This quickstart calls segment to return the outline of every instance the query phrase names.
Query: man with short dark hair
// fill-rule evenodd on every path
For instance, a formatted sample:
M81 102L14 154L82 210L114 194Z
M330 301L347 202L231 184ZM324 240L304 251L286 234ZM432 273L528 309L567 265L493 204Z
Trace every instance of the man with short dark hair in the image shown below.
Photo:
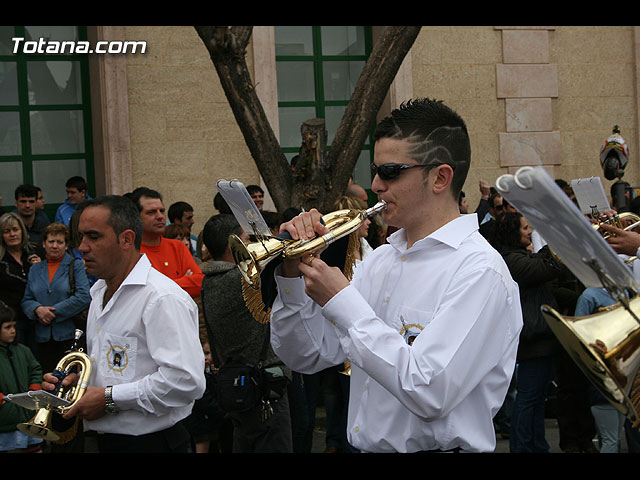
M178 201L169 206L168 213L168 221L173 224L180 224L184 226L188 229L190 236L190 251L195 257L195 254L197 239L192 233L192 227L195 222L194 219L194 209L189 203L182 201Z
M93 374L86 392L64 417L69 418L77 417L86 421L84 430L97 432L96 438L101 453L134 453L189 452L191 438L181 422L190 414L195 400L201 397L205 389L204 356L199 340L197 307L191 298L173 282L153 268L145 254L140 254L142 227L139 213L131 201L119 196L107 196L88 201L82 207L78 228L82 238L79 248L88 272L99 279L91 289L92 300L87 321L87 350L93 361ZM56 379L46 374L43 388L53 390ZM78 378L72 375L63 380L63 385L70 384Z
M203 230L203 242L214 260L203 264L202 302L204 314L210 334L213 349L221 365L230 360L242 360L251 366L260 364L268 371L277 373L280 379L291 378L291 373L274 353L269 343L269 324L257 321L244 303L242 278L232 256L229 245L229 235L234 234L245 240L249 240L232 214L221 214L210 217ZM263 422L260 403L247 412L228 412L234 425L233 438L233 453L292 453L292 433L288 399L285 386L272 390L270 401L274 413Z
M249 185L245 188L249 194L254 202L258 210L262 210L264 203L264 190L257 185Z
M322 259L308 254L300 259L285 259L276 273L278 295L272 307L271 324L272 344L276 353L292 370L309 374L346 361L351 362L347 441L363 452L395 452L452 451L487 452L495 450L496 440L492 419L503 402L514 370L522 317L518 288L499 253L479 234L476 216L459 214L458 199L470 165L470 144L466 125L459 115L441 102L424 98L404 104L381 122L376 129L372 189L386 204L382 221L399 229L359 264L350 283L340 269L329 267ZM304 240L329 233L314 208L281 226L295 239Z
M67 197L63 204L58 207L54 221L62 223L68 226L72 215L77 210L78 206L86 200L91 198L87 192L87 184L84 178L80 176L75 176L68 179L65 185Z
M44 230L51 223L44 213L37 210L37 201L38 191L37 187L28 184L24 184L17 187L14 191L16 211L21 218L26 227L31 245L40 258L44 258L43 237Z
M163 237L166 227L166 216L161 194L154 190L144 187L135 189L130 198L137 207L143 224L141 252L147 255L153 267L173 280L194 298L199 298L203 276L202 272L188 248L180 240Z

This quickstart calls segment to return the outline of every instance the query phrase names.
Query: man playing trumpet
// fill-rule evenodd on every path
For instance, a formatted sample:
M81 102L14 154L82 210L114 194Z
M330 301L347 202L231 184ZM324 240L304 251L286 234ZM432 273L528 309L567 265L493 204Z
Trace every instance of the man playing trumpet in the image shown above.
M359 265L350 284L338 268L332 268L314 255L285 260L276 274L279 294L272 308L272 344L278 356L294 370L308 374L350 360L352 368L347 433L350 444L364 452L493 451L496 445L492 418L503 403L513 372L522 320L518 289L503 261L478 232L477 216L459 214L457 199L470 165L470 143L464 120L442 103L426 99L405 103L379 124L376 134L372 189L387 204L383 219L388 224L400 228ZM327 231L317 211L311 209L282 226L295 239L307 239Z

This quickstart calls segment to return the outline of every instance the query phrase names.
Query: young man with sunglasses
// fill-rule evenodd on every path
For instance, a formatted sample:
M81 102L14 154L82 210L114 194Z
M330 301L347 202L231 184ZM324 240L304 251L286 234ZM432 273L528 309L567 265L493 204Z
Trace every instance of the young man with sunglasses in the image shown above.
M387 224L400 228L385 244L372 252L358 267L350 284L340 271L313 255L284 261L276 275L279 295L272 307L272 344L278 356L294 370L308 374L350 359L351 371L347 437L353 446L365 452L466 451L487 452L495 449L495 434L492 419L502 404L513 373L522 318L518 289L500 255L479 235L476 215L460 215L457 201L470 165L470 144L464 120L441 102L424 99L406 103L379 124L376 134L372 189L387 205L382 217ZM294 238L308 238L328 232L313 209L282 225Z

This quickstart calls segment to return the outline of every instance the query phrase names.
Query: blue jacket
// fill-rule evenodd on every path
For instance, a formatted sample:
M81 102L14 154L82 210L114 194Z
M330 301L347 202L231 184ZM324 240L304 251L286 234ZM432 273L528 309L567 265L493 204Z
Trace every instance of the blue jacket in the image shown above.
M68 197L58 208L55 216L54 221L65 224L65 225L69 226L70 221L71 217L78 207L78 204L70 204ZM91 198L87 193L86 200L90 200Z
M47 260L45 260L32 266L29 272L27 286L21 304L23 311L28 318L35 321L35 338L37 343L43 343L50 340L61 341L73 338L76 329L73 317L89 307L90 301L89 284L82 260L74 261L74 268L76 288L74 295L70 296L69 270L72 257L66 252L50 284L49 282ZM34 311L39 306L52 306L56 308L55 312L56 318L47 326L40 323Z

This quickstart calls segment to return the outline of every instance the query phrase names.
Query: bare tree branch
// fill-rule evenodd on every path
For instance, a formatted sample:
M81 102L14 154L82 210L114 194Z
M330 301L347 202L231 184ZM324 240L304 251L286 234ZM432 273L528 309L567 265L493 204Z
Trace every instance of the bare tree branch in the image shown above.
M419 26L387 26L376 43L357 83L342 120L331 145L329 154L325 155L326 133L323 120L309 119L301 128L301 147L300 154L304 169L294 175L282 151L255 91L245 60L246 49L252 32L252 26L195 26L196 30L209 52L230 105L250 151L273 199L277 209L281 210L290 206L316 207L321 211L331 211L334 202L345 190L367 136L374 124L377 113L404 58L413 44L420 30Z

